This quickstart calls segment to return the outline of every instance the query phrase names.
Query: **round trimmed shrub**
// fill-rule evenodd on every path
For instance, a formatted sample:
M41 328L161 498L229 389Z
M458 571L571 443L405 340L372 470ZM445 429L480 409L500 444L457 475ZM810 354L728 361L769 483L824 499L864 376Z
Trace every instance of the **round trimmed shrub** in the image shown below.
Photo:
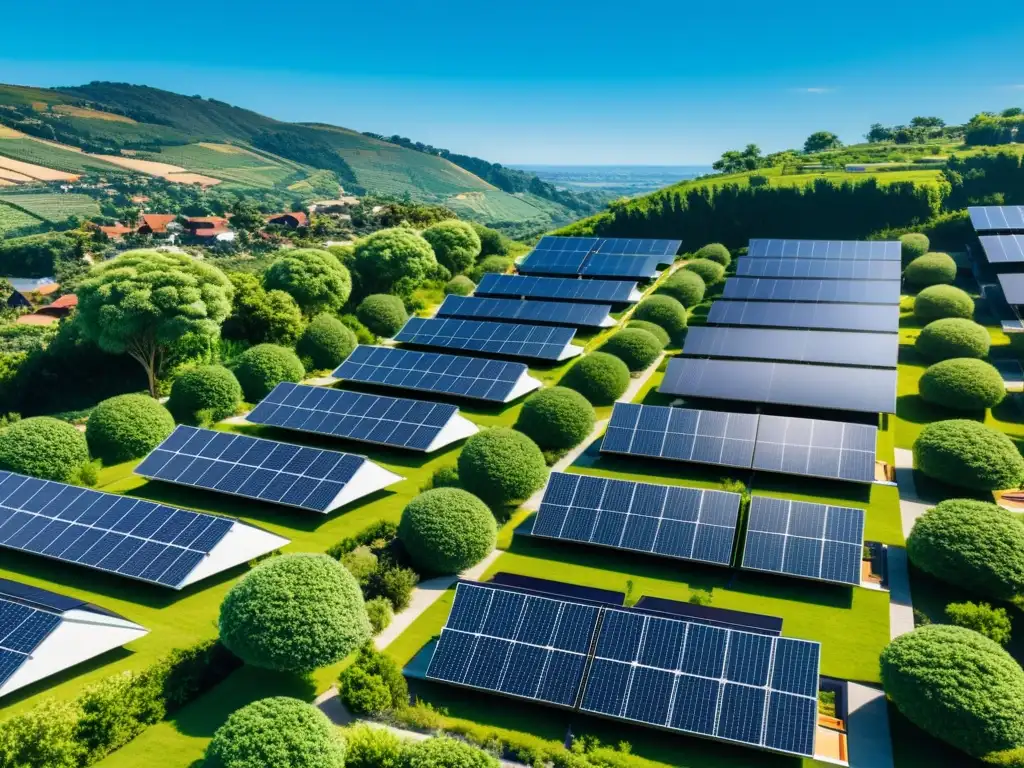
M464 275L457 275L448 281L444 287L444 291L445 295L467 296L473 293L476 287L475 283L471 279Z
M447 736L436 736L409 745L404 752L404 768L499 768L500 762L489 753L464 741Z
M108 464L114 464L141 457L147 454L173 432L175 423L171 413L155 399L145 394L126 394L104 400L92 411L87 422L85 435L90 454Z
M724 266L718 262L702 258L697 258L690 261L684 265L684 269L695 273L699 275L707 286L711 286L723 280L725 272Z
M352 289L351 274L332 252L311 248L303 248L285 252L269 266L264 274L264 287L268 290L281 290L291 295L306 314L324 311L340 310L348 300Z
M679 301L683 307L693 307L700 303L704 298L706 287L703 279L697 272L684 269L679 269L670 276L658 289L658 293L668 295Z
M997 406L1004 398L1006 393L1004 381L998 371L987 362L972 358L953 358L931 365L919 380L919 393L926 402L948 408L967 411L976 411Z
M933 285L953 283L956 277L957 269L955 261L947 253L931 252L915 258L909 263L904 271L904 276L907 283L919 287L925 287Z
M402 226L378 231L358 241L355 246L352 264L357 277L360 291L367 294L388 293L393 292L402 293L409 292L437 268L437 263L433 250L428 242L413 230Z
M725 267L729 266L731 262L731 255L728 249L722 243L710 243L700 248L693 256L697 259L703 259L713 261Z
M968 499L950 499L941 502L916 520L906 543L907 555L916 567L942 581L962 587L979 596L997 600L1010 601L1024 593L1024 524L1016 514L991 503Z
M346 729L346 768L398 768L403 765L402 758L405 747L405 741L387 729L361 724L357 724Z
M670 340L668 333L660 326L652 322L640 320L631 320L627 323L626 328L643 330L649 333L655 337L663 347L667 346Z
M935 362L952 358L985 358L989 353L991 338L986 328L970 320L959 318L946 318L930 322L922 329L915 342L915 351L924 361Z
M623 361L629 370L634 372L643 370L650 366L657 358L662 349L660 342L650 333L642 329L628 328L613 334L598 350L613 355Z
M497 527L494 516L484 502L472 494L458 488L437 488L420 493L404 508L398 530L398 537L413 562L422 570L440 574L457 573L478 563L493 550L496 542Z
M995 642L970 629L938 624L923 626L897 638L884 649L880 658L881 679L887 696L905 717L926 732L979 759L994 752L1012 749L1024 743L1024 669Z
M336 317L324 313L316 316L307 326L297 342L296 351L301 358L308 358L312 369L332 369L338 366L351 354L357 343L355 334Z
M596 421L596 415L590 402L580 393L570 388L557 386L540 390L526 399L514 427L531 438L544 450L570 449L583 441L593 429Z
M608 405L613 403L627 390L630 380L629 370L625 363L616 356L603 352L593 352L582 357L568 370L559 383L560 385L577 391L594 405Z
M914 300L914 315L916 319L924 323L943 318L957 318L972 319L974 312L974 300L964 291L954 286L948 285L932 285L919 292Z
M379 336L387 338L393 337L404 326L408 319L408 315L403 302L398 296L387 294L373 294L365 298L358 306L356 312L357 317L370 331Z
M342 564L326 555L312 554L288 554L269 559L258 565L231 588L221 604L219 623L221 641L232 653L253 666L285 672L306 673L340 660L370 638L371 630L358 582Z
M1024 461L1013 442L1005 434L983 424L969 420L955 419L931 423L925 426L913 444L914 466L928 477L959 487L980 491L987 491L1016 488L1024 477Z
M290 697L272 697L256 701L232 713L221 727L217 729L207 748L203 768L321 768L345 768L345 743L338 730L320 710L311 704Z
M84 463L89 462L89 452L85 436L69 423L54 418L41 416L17 421L0 431L0 469L44 479L65 482L72 478Z
M544 484L548 471L542 452L535 442L522 433L511 428L497 427L477 433L468 439L458 459L458 474L461 486L491 505L501 505L527 498Z
M655 323L663 328L673 340L679 340L683 337L687 324L687 313L683 305L676 299L666 295L654 295L643 300L638 304L632 317L637 320L643 320Z
M169 411L177 422L185 424L197 424L201 419L200 413L215 422L235 414L243 398L242 389L234 373L222 366L215 365L197 367L185 371L174 380L167 405Z
M290 349L275 344L261 344L250 348L239 356L234 372L247 401L254 403L260 401L280 383L287 382L297 383L304 377L305 370L297 355Z
M900 237L902 263L905 266L915 259L925 254L929 251L930 245L929 239L926 235L919 233L908 233Z
M481 241L475 229L468 223L455 219L440 221L422 231L422 236L431 246L438 262L449 270L453 275L465 272L472 267L481 251Z

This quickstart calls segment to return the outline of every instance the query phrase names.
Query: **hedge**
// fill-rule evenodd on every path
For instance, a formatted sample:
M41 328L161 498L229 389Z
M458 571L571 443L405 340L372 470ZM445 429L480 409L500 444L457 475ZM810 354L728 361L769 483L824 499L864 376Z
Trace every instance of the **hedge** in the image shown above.
M705 294L706 286L702 276L695 271L680 269L673 273L658 289L658 293L667 295L678 300L685 308L693 307L701 303Z
M250 348L241 354L237 360L234 372L247 401L253 403L259 402L279 384L283 382L299 383L305 374L305 370L297 355L291 349L271 344L262 344Z
M931 252L915 258L909 263L904 271L904 277L907 283L919 287L925 287L940 284L948 284L953 283L956 277L957 267L952 257L945 253Z
M905 717L926 732L977 758L999 751L1012 749L1024 744L1024 671L1016 661L996 643L976 632L959 627L935 624L924 626L898 637L883 650L880 661L882 683L887 696Z
M236 414L243 397L242 388L234 374L225 367L218 365L196 367L185 371L174 380L166 407L177 422L185 424L198 424L205 421L216 422Z
M288 554L270 558L258 565L231 588L222 602L219 620L221 640L233 653L254 666L280 671L306 673L340 660L371 636L362 593L354 577L339 563L327 555L305 554Z
M345 730L345 735L347 747L346 768L403 768L402 755L408 742L387 729L361 724L357 724Z
M333 253L319 249L305 248L285 252L268 267L264 275L264 287L268 290L281 290L292 296L307 316L322 311L337 311L348 301L352 288L351 274Z
M1003 646L1009 642L1012 632L1012 625L1011 620L1005 608L995 608L987 603L960 602L947 604L944 613L949 623L975 631Z
M404 768L499 768L500 762L490 754L463 741L444 736L438 736L408 745L404 753Z
M707 286L711 286L723 280L725 272L724 266L718 262L702 258L698 258L690 261L684 265L684 269L691 271L699 275Z
M475 229L468 223L455 219L441 221L423 230L422 236L431 246L438 262L454 275L466 272L473 266L482 248L481 241Z
M475 434L467 440L458 458L458 471L460 482L465 489L479 497L489 504L502 505L527 498L544 484L548 471L542 452L535 442L522 433L510 428L496 427Z
M1017 488L1024 477L1024 461L1013 442L1004 433L972 420L946 420L925 425L912 446L916 468L927 476L945 483L977 491Z
M919 391L922 399L930 403L952 409L968 411L978 411L997 406L1006 396L1005 384L1001 375L993 366L984 361L972 358L953 358L933 364L927 369L919 381Z
M918 257L922 256L930 250L930 243L929 239L926 235L919 233L908 233L900 237L902 263L905 266Z
M0 431L0 469L44 479L65 482L71 480L84 464L89 461L89 452L85 436L69 423L50 417L40 416L17 421Z
M638 329L646 331L655 337L663 347L667 346L670 341L668 333L660 326L651 322L643 320L631 320L626 324L626 328L633 329Z
M318 314L307 326L297 342L296 351L300 358L308 359L312 370L323 369L334 369L350 355L357 343L355 334L337 318L328 314Z
M146 394L126 394L104 400L90 413L85 434L89 452L107 464L115 464L145 456L174 431L175 423L170 411L156 400Z
M409 690L401 669L389 656L376 650L372 643L367 643L360 650L355 660L339 677L339 692L342 700L351 712L358 715L374 715L408 706L409 702Z
M989 352L991 339L987 329L979 324L962 318L947 318L931 322L922 329L915 342L915 351L925 362L935 362L952 358L985 358Z
M694 255L695 259L709 260L720 264L723 268L729 266L731 262L731 255L728 249L722 243L710 243L700 248Z
M652 322L662 327L674 341L680 341L684 335L687 325L687 315L685 307L676 299L666 295L654 295L643 300L638 304L633 314L633 319Z
M613 355L623 361L631 372L641 371L647 368L655 361L662 350L660 341L644 329L628 328L615 333L600 347L599 351Z
M630 384L630 373L625 363L616 356L603 352L593 352L580 358L567 372L560 381L560 385L578 391L594 405L610 405L624 394Z
M495 518L484 502L469 492L456 488L438 488L423 492L411 500L404 508L398 530L398 538L418 570L438 574L458 573L478 563L494 549L497 531Z
M365 298L358 306L356 312L358 318L370 331L379 336L387 338L393 337L404 326L408 319L408 315L403 302L398 296L387 294L374 294Z
M581 443L593 430L597 418L592 406L582 394L570 388L557 386L540 390L526 399L514 427L530 437L544 450L569 449Z
M464 275L457 275L448 281L444 287L444 291L445 295L467 296L473 293L476 287L475 283L468 277Z
M966 292L954 286L948 285L932 285L919 292L914 300L914 315L917 320L923 323L945 318L959 318L972 319L974 314L974 301Z

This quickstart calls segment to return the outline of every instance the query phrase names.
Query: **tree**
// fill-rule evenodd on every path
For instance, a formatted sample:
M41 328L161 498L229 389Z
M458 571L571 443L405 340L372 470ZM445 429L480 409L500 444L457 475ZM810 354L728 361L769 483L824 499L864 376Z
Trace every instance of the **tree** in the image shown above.
M414 564L422 571L439 574L458 573L478 563L494 549L497 529L494 516L483 501L467 491L456 488L435 488L419 494L404 508L398 530L398 537Z
M89 459L89 453L85 436L69 423L54 418L41 416L17 421L0 431L0 469L50 480L65 482L70 481Z
M501 505L527 498L544 484L548 474L548 469L540 449L529 437L511 428L497 427L477 433L469 438L458 458L458 470L460 482L464 488L490 504Z
M408 315L401 299L397 296L386 294L373 294L364 298L355 311L359 320L371 331L378 336L389 338L398 333L408 320Z
M990 639L1004 646L1009 642L1012 628L1010 619L1005 608L993 608L989 603L983 603L961 602L946 605L945 614L951 624L975 631Z
M294 345L303 331L303 320L301 310L293 297L282 290L265 290L259 279L254 275L246 273L231 273L230 278L235 290L232 311L223 324L222 333L225 338L247 341L252 344L271 343L286 345Z
M135 229L139 221L141 211L135 207L125 207L120 213L120 218L126 227L131 229Z
M592 406L582 394L570 388L556 386L539 390L526 399L514 427L533 439L542 449L551 450L569 449L581 443L593 430L596 420L596 415Z
M211 342L217 337L220 326L230 311L233 287L220 269L185 254L140 250L131 251L94 267L78 288L77 322L83 334L105 351L128 354L145 369L150 394L156 398L158 371L173 346L186 336Z
M431 245L437 261L454 275L466 272L473 266L482 249L480 238L476 231L470 224L457 220L446 220L433 225L422 232L422 237Z
M658 292L671 296L678 301L683 307L693 307L702 302L705 294L706 288L703 278L695 271L681 268L674 273L658 288Z
M278 289L291 295L306 315L340 310L348 300L352 289L352 281L348 269L329 251L307 248L288 251L270 265L263 277L264 287L269 290Z
M753 170L762 167L765 163L762 157L760 148L754 144L749 144L741 151L730 150L724 153L719 160L712 164L713 169L727 173L732 173Z
M641 371L653 364L662 350L662 346L656 337L647 331L636 328L626 328L613 334L599 348L600 352L613 355L623 361L631 372Z
M701 277L706 286L713 286L724 279L725 268L719 263L710 259L696 258L691 260L684 265L685 270L693 272Z
M245 396L248 401L255 403L263 399L279 384L283 382L298 383L306 372L300 360L293 350L278 345L262 344L250 348L240 355L236 363L234 372Z
M235 414L242 401L243 394L241 386L234 374L225 367L217 365L194 367L183 372L173 382L167 407L176 421L185 424L197 424L208 421L214 423Z
M892 140L892 130L879 123L875 123L870 126L869 130L865 136L866 140L870 143L875 143Z
M641 301L637 306L633 315L634 319L652 322L662 327L672 339L679 341L683 336L687 325L687 313L683 305L676 299L671 296L662 294L656 294ZM706 262L720 267L713 262Z
M337 368L351 353L357 344L355 334L338 319L332 315L320 314L313 318L301 336L296 346L296 351L303 360L308 360L310 370Z
M1013 107L1003 110L999 115L1004 118L1021 116L1024 112L1024 109L1017 107Z
M616 356L602 352L593 352L582 357L572 366L559 383L563 386L576 390L594 405L610 405L627 390L630 380L630 372L625 363Z
M257 232L265 226L265 218L255 203L248 199L240 198L232 205L230 223L233 229L250 234Z
M358 279L359 288L362 295L381 293L409 294L437 265L433 250L428 242L413 231L399 227L376 232L358 242L355 249L354 266Z
M731 255L728 249L722 243L710 243L703 246L694 253L694 258L699 259L705 259L717 262L724 267L728 267L731 262Z
M126 394L104 400L92 411L87 422L85 435L91 454L107 464L114 464L145 456L173 432L175 424L171 413L156 400L143 394Z
M917 116L911 119L910 125L915 128L941 128L945 126L945 121L938 117L933 117Z
M1024 460L1014 444L1007 435L991 427L965 418L933 422L924 427L913 444L914 463L916 468L928 477L959 487L977 491L988 491L1017 488L1024 477Z
M499 768L500 762L490 754L463 741L446 736L437 736L408 745L404 755L406 768Z
M803 150L807 154L825 151L842 147L842 143L836 134L826 131L819 131L810 135L805 142Z

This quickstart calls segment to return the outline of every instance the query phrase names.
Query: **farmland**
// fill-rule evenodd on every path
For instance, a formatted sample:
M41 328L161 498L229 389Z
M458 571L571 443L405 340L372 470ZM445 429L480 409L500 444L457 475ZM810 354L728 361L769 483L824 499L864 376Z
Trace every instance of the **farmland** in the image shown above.
M119 174L125 171L101 159L70 149L64 149L54 144L34 140L30 138L5 138L0 135L0 155L19 161L74 174L94 173Z
M245 186L261 188L269 188L283 184L297 177L297 172L302 166L284 161L272 161L267 158L232 145L200 143L181 146L165 147L160 152L139 153L139 158L184 167L190 171Z
M23 211L5 204L0 203L0 236L5 232L38 225L41 220Z
M73 215L84 217L99 215L100 211L98 204L91 198L86 195L78 194L44 193L34 193L30 194L0 194L0 202L23 209L34 216L47 221L59 222Z

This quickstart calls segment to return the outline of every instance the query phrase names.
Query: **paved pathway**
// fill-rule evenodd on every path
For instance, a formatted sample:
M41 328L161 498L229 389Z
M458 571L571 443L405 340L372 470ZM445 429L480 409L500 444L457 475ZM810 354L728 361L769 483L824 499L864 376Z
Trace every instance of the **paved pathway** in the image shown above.
M847 684L848 707L849 718L847 723L849 763L852 768L893 768L894 764L886 700L883 692L876 688L851 682Z

